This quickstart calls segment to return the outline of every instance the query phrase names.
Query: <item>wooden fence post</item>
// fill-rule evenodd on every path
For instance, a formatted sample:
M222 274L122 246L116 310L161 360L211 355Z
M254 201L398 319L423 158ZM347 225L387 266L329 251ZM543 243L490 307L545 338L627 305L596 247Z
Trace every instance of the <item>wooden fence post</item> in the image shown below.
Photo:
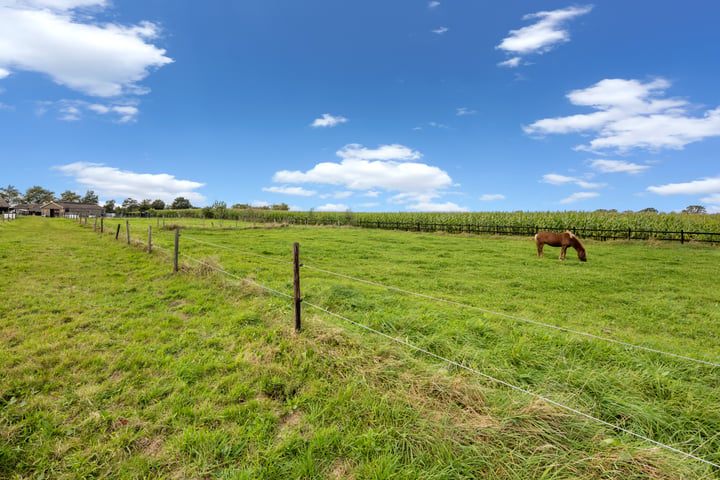
M118 223L117 228L115 239L118 240L120 228L122 226L119 224Z
M126 228L127 242L128 246L130 243L130 239L129 224L129 220L126 220Z
M94 232L98 231L97 230L97 217L95 217L94 226Z
M681 229L681 245L684 244L684 231L685 230Z
M293 273L294 295L295 332L299 332L301 329L301 306L300 277L299 268L301 265L299 262L299 243L295 242L293 245Z
M179 228L175 228L175 239L174 260L174 265L173 270L174 272L178 272L178 266L179 244Z
M103 233L104 233L104 217L101 217L101 225L100 232Z
M148 252L149 254L152 253L152 227L153 226L149 225L148 230Z

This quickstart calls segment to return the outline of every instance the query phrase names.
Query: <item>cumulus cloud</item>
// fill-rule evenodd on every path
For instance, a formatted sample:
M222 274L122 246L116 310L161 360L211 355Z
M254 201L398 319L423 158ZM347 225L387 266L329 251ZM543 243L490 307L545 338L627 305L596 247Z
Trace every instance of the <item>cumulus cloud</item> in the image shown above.
M501 194L483 194L480 198L481 201L492 201L503 200L506 198L505 195Z
M94 10L83 10L81 15L78 9L91 7L98 11L108 6L109 2L105 0L0 0L0 79L15 71L35 72L47 75L56 83L90 96L99 97L111 97L130 94L134 95L148 93L147 89L139 84L152 70L171 63L172 59L166 56L166 51L150 43L159 36L159 26L146 20L134 25L122 25L114 23L100 24L94 21L92 14Z
M670 84L666 79L658 79L644 83L638 80L605 79L590 87L570 92L567 97L573 105L590 107L594 109L592 113L542 119L522 128L529 135L588 133L595 136L587 145L577 145L574 149L594 152L613 151L622 153L635 149L655 150L670 149L682 150L685 145L711 137L720 136L720 107L706 111L702 117L689 116L689 102L680 99L662 98Z
M376 149L369 149L357 144L349 144L335 153L343 160L339 163L327 162L320 163L306 172L285 170L277 172L273 178L274 182L289 184L296 183L310 183L340 185L352 190L370 190L379 188L391 191L420 192L434 191L451 186L452 181L448 174L437 167L410 161L421 158L420 153L402 145L383 145Z
M333 127L340 124L345 123L349 120L342 116L335 116L325 113L319 118L315 119L311 125L314 128L322 128Z
M595 192L577 192L565 198L560 201L561 204L568 204L573 203L584 200L595 198L599 196L599 193Z
M522 56L537 53L541 54L551 50L559 44L569 41L570 36L565 27L565 23L574 18L588 13L593 9L593 5L578 7L571 7L550 11L543 11L523 16L523 20L537 20L534 24L515 30L511 30L508 35L496 48L502 50L514 57L498 65L516 68L520 63Z
M139 200L144 199L160 199L170 204L176 197L183 197L189 200L194 204L203 204L207 201L204 196L195 191L205 185L201 183L187 180L179 180L168 174L145 174L126 171L96 163L77 162L71 164L54 167L67 176L74 177L75 181L95 191L100 197L117 199L132 198Z
M554 185L573 184L580 186L582 188L590 189L595 188L601 188L605 186L605 184L599 183L593 183L579 178L573 177L552 173L543 175L541 182Z
M712 178L706 178L684 183L674 183L658 186L651 186L646 189L653 193L661 195L675 195L679 194L688 195L715 194L720 194L720 177L716 177Z
M430 31L436 34L440 35L444 34L449 31L449 28L442 26L436 29Z
M302 187L265 187L261 189L266 192L284 194L288 195L305 196L314 196L317 192L310 190L303 189Z
M619 173L638 174L650 168L648 165L641 165L634 163L623 161L598 159L596 160L591 160L590 167L602 173Z
M321 212L341 212L346 211L350 208L347 205L343 204L328 204L317 207L315 210Z
M428 3L428 8L431 9L438 8L436 7L440 6L440 2L438 1L431 1L429 2Z

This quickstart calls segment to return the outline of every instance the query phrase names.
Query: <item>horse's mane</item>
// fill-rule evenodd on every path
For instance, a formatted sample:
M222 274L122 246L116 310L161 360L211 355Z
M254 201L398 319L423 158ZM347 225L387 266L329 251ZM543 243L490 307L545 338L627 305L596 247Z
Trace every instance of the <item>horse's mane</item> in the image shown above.
M585 248L580 239L570 231L566 231L569 235L574 248L578 250L582 249L584 252Z

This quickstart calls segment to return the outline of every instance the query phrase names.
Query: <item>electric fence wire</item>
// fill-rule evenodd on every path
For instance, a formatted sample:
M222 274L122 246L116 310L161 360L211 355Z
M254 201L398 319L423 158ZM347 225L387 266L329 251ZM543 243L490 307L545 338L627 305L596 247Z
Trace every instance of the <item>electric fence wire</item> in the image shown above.
M488 314L556 330L614 344L688 361L713 367L720 367L720 363L703 360L634 344L554 325L541 322L483 308L408 290L371 281L303 264L304 268L330 275L406 294L477 311ZM211 246L282 263L291 263L293 262L241 250L183 236L184 238Z
M613 429L630 435L657 446L680 455L686 458L690 458L713 467L720 469L720 465L695 455L665 444L588 414L523 388L493 377L466 365L436 354L403 340L399 339L368 326L347 318L315 304L303 301L304 304L332 316L376 334L421 353L464 370L532 397ZM180 254L185 258L243 282L248 283L263 289L287 298L293 298L293 296L230 273L216 266L208 264L185 254Z

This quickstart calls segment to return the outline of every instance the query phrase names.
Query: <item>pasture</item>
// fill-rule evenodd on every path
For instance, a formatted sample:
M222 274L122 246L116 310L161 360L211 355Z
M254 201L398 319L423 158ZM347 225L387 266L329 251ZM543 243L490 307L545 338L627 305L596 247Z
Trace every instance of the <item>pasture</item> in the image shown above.
M300 242L304 301L487 375L715 464L720 463L720 344L719 247L638 242L585 242L589 261L581 263L571 248L564 263L557 260L560 250L545 246L545 258L538 260L533 239L414 233L323 227L255 228L200 228L197 222L181 230L181 272L172 275L169 256L174 238L170 229L153 232L154 254L141 250L154 220L131 219L131 248L124 242L124 221L106 220L106 235L62 219L23 219L0 225L0 271L5 284L0 312L0 376L0 476L48 478L104 477L131 478L714 478L716 469L409 348L305 304L302 333L293 333L291 300L256 286L292 293L291 243ZM114 240L116 222L123 225L119 241ZM634 348L632 344L676 356Z

